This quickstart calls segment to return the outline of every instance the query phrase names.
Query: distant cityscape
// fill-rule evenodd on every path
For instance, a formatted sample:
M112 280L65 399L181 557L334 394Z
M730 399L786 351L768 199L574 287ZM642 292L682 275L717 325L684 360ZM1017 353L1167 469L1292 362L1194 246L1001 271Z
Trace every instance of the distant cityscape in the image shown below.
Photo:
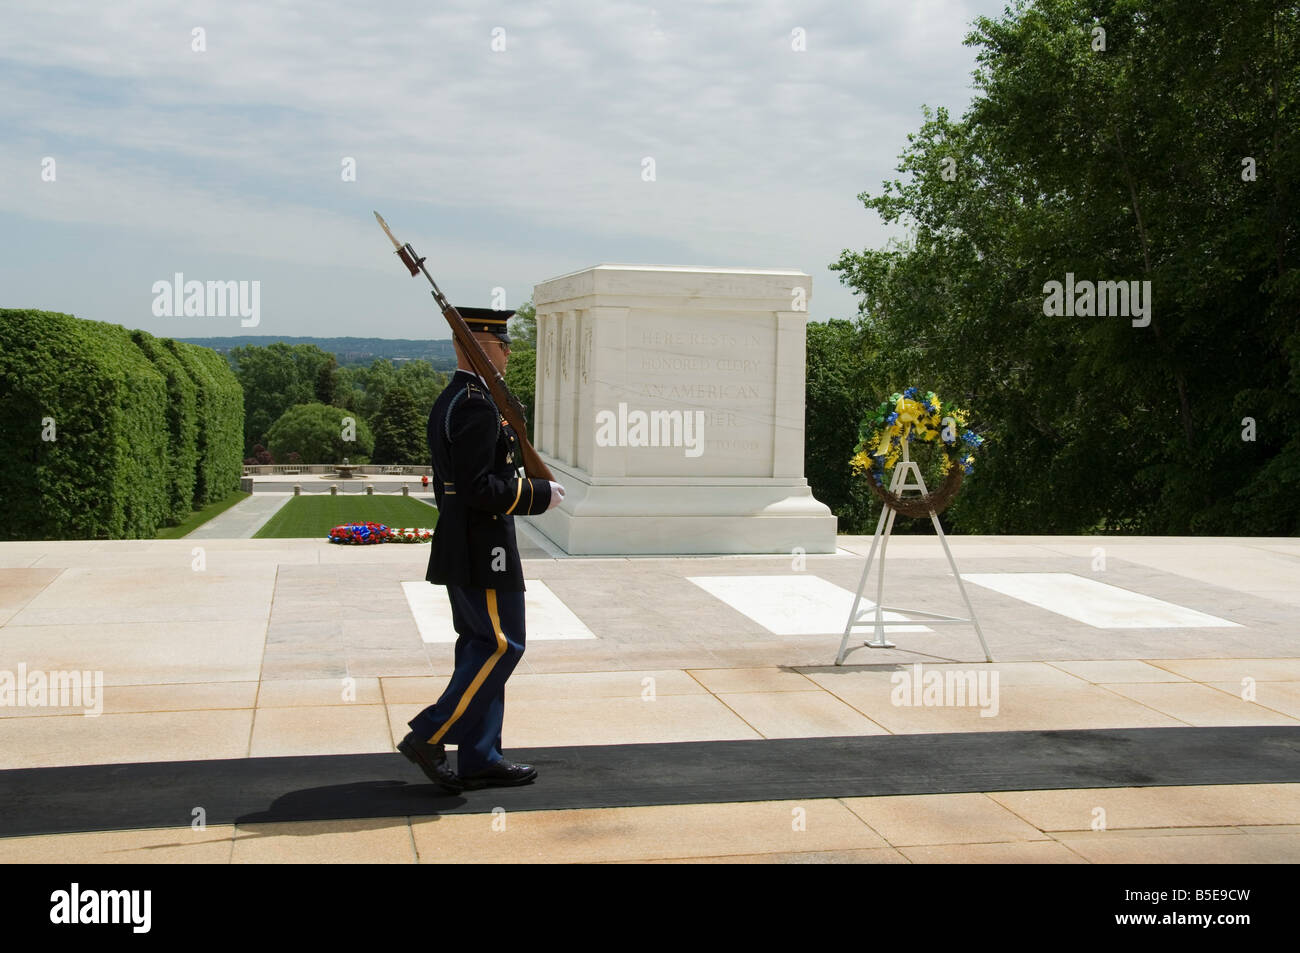
M352 337L330 337L255 335L223 337L199 337L178 339L211 349L226 356L233 348L244 346L267 346L277 341L282 341L290 345L311 344L334 355L340 366L368 366L376 360L386 359L395 364L422 359L430 362L436 370L451 370L457 365L450 338L417 340Z

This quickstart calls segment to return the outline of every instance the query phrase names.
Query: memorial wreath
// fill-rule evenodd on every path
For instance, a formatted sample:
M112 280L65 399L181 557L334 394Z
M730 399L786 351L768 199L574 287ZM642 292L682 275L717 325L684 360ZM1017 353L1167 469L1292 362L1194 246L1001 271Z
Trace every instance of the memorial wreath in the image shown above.
M905 516L921 517L942 512L955 496L965 475L972 473L976 454L985 440L968 426L966 411L950 405L946 409L936 394L910 387L899 393L894 393L874 411L867 414L859 424L859 440L850 463L855 473L866 476L870 488L888 507ZM921 496L905 498L889 491L884 480L885 469L895 467L906 441L910 460L913 447L918 447L934 447L929 464L931 474L941 478L938 489Z
M385 525L371 522L344 524L332 527L327 540L334 543L360 545L374 544L386 542L409 543L431 542L434 530L423 528L391 528Z

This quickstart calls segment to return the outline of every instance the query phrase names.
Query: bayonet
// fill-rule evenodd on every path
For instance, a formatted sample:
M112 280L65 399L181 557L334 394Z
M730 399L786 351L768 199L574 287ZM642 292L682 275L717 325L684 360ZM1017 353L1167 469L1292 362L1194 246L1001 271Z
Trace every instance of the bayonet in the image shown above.
M458 310L448 302L424 264L425 258L419 256L410 244L399 242L381 215L375 210L375 218L394 246L397 255L413 277L423 273L432 287L433 297L450 326L454 337L479 375L487 384L494 401L518 437L525 473L531 478L554 480L552 473L529 441L526 421L523 407L509 390L503 378L468 328Z

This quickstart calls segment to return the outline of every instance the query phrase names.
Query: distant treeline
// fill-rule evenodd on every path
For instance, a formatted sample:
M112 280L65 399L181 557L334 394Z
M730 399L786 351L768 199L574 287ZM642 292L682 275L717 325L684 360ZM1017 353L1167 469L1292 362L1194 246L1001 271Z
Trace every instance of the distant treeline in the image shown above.
M375 360L386 359L395 363L410 360L426 360L437 370L453 370L456 362L450 338L417 340L352 337L317 337L307 336L293 337L262 335L245 335L239 336L191 338L178 339L203 347L209 348L224 355L238 347L265 346L277 341L282 341L292 346L308 344L334 356L340 367L370 366Z
M243 342L225 355L244 393L245 463L340 463L345 456L354 463L413 464L426 462L425 417L447 379L449 370L437 370L429 360L415 359L395 363L386 357L352 367L340 366L335 355L309 343L289 344L286 340L274 339L264 347Z

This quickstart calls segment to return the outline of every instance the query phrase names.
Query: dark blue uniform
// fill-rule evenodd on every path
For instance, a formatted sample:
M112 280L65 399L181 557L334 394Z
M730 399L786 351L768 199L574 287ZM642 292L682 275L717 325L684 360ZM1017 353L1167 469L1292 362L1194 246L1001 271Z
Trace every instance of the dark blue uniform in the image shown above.
M430 412L427 430L439 512L426 579L447 588L458 638L455 649L455 672L441 698L408 723L416 735L430 744L457 744L459 774L473 774L500 760L505 683L525 649L524 579L515 536L514 516L546 512L550 502L550 481L517 476L515 468L521 463L517 436L498 410L482 380L475 373L459 369Z

